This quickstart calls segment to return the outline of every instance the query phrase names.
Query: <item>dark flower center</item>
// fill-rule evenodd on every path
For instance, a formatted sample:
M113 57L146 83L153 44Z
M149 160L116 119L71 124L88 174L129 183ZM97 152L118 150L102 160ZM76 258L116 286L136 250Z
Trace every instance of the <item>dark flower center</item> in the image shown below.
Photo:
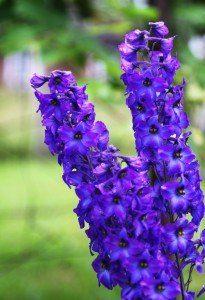
M57 99L52 99L51 102L52 105L55 106L59 104L59 100Z
M101 262L101 268L104 269L108 270L109 268L109 263L107 261L103 260Z
M159 61L161 64L164 60L164 57L162 56L160 56Z
M143 112L141 111L145 111L144 105L143 107L140 103L138 103L137 108L137 110Z
M72 102L71 105L74 110L78 110L79 108L78 104L74 102Z
M116 218L113 216L112 216L106 219L106 224L109 228L110 227L116 226Z
M141 220L144 221L148 220L147 219L147 215L145 214L141 216Z
M143 82L143 85L147 87L151 86L152 82L147 76Z
M158 128L154 125L152 125L149 130L150 133L152 134L156 134L158 132Z
M119 196L115 196L113 199L113 203L115 204L119 204L120 202L120 197Z
M138 196L142 196L143 194L143 189L142 188L138 190L137 194Z
M82 138L82 133L81 132L77 132L76 134L75 132L74 138L78 140L81 140Z
M95 187L94 193L97 195L100 195L101 193L99 188Z
M185 195L184 187L179 187L176 191L177 195L180 196Z
M173 105L173 107L175 107L179 108L180 106L180 101L176 101Z
M90 118L91 114L88 114L84 116L83 119L84 121L88 121Z
M161 283L156 286L156 290L159 292L163 292L165 289L165 285L162 283Z
M173 94L173 87L171 87L168 89L168 93Z
M54 80L55 84L60 84L62 81L60 77L55 77Z
M148 266L148 264L146 260L141 260L140 263L140 267L143 268L147 268Z
M128 242L124 239L122 239L120 240L118 245L120 246L118 247L125 248L128 246Z
M126 170L124 170L122 171L118 174L119 179L120 178L124 178L125 177L127 173Z
M59 150L63 150L64 148L64 143L62 141L59 145Z
M181 152L181 148L180 150L175 151L173 155L174 158L182 158L183 156Z
M177 229L176 234L178 237L185 235L184 234L183 228L181 227Z
M106 236L107 234L107 233L106 229L102 228L101 231L102 235Z

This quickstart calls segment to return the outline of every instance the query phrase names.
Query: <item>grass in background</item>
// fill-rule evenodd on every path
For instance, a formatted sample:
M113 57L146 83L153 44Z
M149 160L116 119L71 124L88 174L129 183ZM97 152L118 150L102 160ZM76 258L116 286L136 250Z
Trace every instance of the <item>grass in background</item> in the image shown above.
M94 300L115 299L119 299L118 291L108 291L103 287L98 287L96 277L91 265L92 258L88 249L88 241L83 230L80 230L76 216L73 212L73 208L76 206L77 202L74 192L69 190L61 180L61 169L53 162L42 161L42 162L37 161L13 162L9 162L1 163L0 174L1 186L0 195L1 199L0 214L0 224L1 228L0 241L1 246L0 251L0 297L2 300L7 299L27 299L31 300L40 299L69 299L73 300L78 299Z

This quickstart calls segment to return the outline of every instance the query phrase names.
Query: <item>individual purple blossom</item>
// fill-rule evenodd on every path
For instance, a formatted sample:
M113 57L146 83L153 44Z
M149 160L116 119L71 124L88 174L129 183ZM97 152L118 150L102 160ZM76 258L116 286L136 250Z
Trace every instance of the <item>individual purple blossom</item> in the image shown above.
M147 298L147 299L158 300L167 300L176 299L180 292L179 284L175 281L170 281L170 277L163 273L158 277L154 278L155 277L148 277L144 279L141 283L142 288L144 293Z
M151 34L156 36L158 37L162 37L166 36L169 32L168 28L167 27L164 23L165 22L160 21L158 22L149 22L151 33Z
M115 274L115 267L111 262L109 256L106 256L100 255L93 261L92 265L95 271L98 275L97 275L99 283L99 285L102 284L109 289L112 289L115 284L115 280L112 277L113 274Z
M128 75L126 76L122 76L122 78L124 82L127 86L128 87L127 92L133 91L137 91L138 95L143 98L150 100L154 100L156 97L157 92L159 92L163 90L166 86L166 82L163 78L154 76L151 71L147 71L142 74L138 74L137 72L128 73Z
M49 80L48 85L52 93L57 91L60 92L64 92L66 88L71 86L76 85L76 81L74 76L73 75L70 71L61 71L57 70L52 72L50 77Z
M46 76L42 76L40 75L34 74L31 80L31 86L34 88L39 88L43 85L48 81L50 77Z
M181 218L175 222L174 223L165 225L164 231L164 243L166 243L171 253L175 253L179 252L180 254L181 255L185 253L188 245L192 238L196 229L196 225L195 225L184 218Z
M185 212L188 206L190 201L192 200L194 193L194 187L190 185L189 181L188 180L187 180L180 181L172 181L166 182L163 186L162 184L161 191L162 195L167 203L170 204L170 208L173 212L174 213L181 213Z
M185 171L187 163L191 163L195 158L195 156L189 147L180 143L181 144L177 144L169 143L171 144L163 145L161 146L158 151L159 157L161 160L165 161L167 165L168 175L173 176L173 175L178 173L179 174Z
M123 261L127 259L128 257L137 255L137 254L143 250L143 246L140 242L135 239L129 237L125 229L123 229L116 235L112 234L108 236L105 240L105 246L107 250L110 255L111 261L114 261L119 259Z
M97 134L87 128L86 127L83 123L79 123L78 125L72 128L70 126L66 125L61 126L58 130L59 137L60 137L64 144L64 148L66 152L70 153L74 153L77 151L82 154L86 154L88 152L88 148L90 147L94 147L96 146L96 142Z
M131 276L131 282L133 283L137 283L143 278L153 277L154 276L159 273L163 269L165 261L164 260L160 258L156 258L151 255L150 254L148 250L145 250L137 256L129 258L126 263L126 269L130 272Z

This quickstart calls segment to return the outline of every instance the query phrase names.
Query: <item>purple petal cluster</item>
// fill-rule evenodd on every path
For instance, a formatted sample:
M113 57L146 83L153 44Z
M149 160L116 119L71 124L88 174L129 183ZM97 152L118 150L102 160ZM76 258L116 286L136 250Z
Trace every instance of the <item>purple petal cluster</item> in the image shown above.
M201 239L196 240L192 239L204 215L204 197L200 185L199 165L193 152L188 144L188 140L191 132L185 130L189 125L189 119L183 109L183 101L185 81L180 84L175 84L174 76L180 65L178 60L172 53L174 37L165 38L169 31L162 21L155 23L149 23L151 31L136 31L126 34L124 43L119 46L121 57L121 67L124 72L121 77L126 87L127 105L131 110L137 152L143 161L147 164L153 192L155 212L161 215L161 225L162 231L159 232L159 237L162 241L160 245L162 252L169 255L170 260L174 260L178 271L174 277L180 281L182 299L194 299L194 293L188 292L191 275L194 267L201 272L204 259L203 233ZM182 275L185 267L190 267L189 277L186 282ZM164 298L157 297L156 299L173 299L163 294ZM130 53L136 54L128 57L128 48ZM149 287L146 291L151 290L151 282Z
M173 264L167 258L160 249L161 238L157 238L161 232L160 217L160 212L155 212L153 195L148 174L147 165L138 157L125 157L119 154L119 150L109 143L109 135L106 126L101 122L95 120L94 105L88 101L85 86L79 87L76 82L71 72L53 71L49 77L34 75L31 82L35 90L35 95L39 102L39 110L42 116L42 123L45 128L45 141L51 153L58 156L58 161L63 169L63 179L69 187L74 186L79 202L74 211L78 217L80 227L84 228L86 223L88 224L87 235L90 240L90 254L98 253L93 263L93 267L97 274L99 283L111 289L118 284L122 289L122 299L133 299L139 296L142 297L148 293L146 286L151 278L161 276L163 271L170 279ZM178 283L171 279L169 284L174 287L173 295L179 292ZM46 83L50 93L44 93L38 89ZM156 293L161 295L162 282Z
M195 293L189 290L193 268L202 273L205 254L205 230L197 240L193 238L204 215L203 194L200 187L199 165L187 142L191 133L185 131L189 124L189 120L183 109L183 90L185 81L178 85L174 84L174 76L180 65L176 57L171 54L174 38L164 38L168 33L168 29L163 22L150 23L150 31L136 30L126 34L124 43L119 46L123 73L122 78L126 86L127 104L131 111L138 157L126 157L120 154L118 149L109 143L109 133L104 123L95 120L95 112L93 104L88 101L85 86L78 86L72 72L53 71L50 76L33 75L30 83L35 90L35 95L39 102L39 110L42 116L42 124L45 128L45 142L53 155L57 155L59 163L63 170L63 179L69 187L74 186L79 202L75 210L81 228L87 228L85 231L90 241L90 253L96 256L92 264L100 284L110 289L117 285L121 287L121 299L126 300L146 299L151 300L175 299L180 293L183 299L194 299ZM190 270L186 281L183 276L185 266ZM199 294L205 293L203 287ZM44 87L50 92L45 94Z

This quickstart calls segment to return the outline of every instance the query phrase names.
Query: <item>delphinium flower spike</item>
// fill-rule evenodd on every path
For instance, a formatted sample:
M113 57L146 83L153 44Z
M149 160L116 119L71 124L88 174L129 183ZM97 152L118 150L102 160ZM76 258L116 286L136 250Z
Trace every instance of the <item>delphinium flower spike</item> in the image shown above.
M150 32L136 30L126 34L124 43L119 46L121 57L121 66L123 71L122 80L126 86L127 104L131 111L137 152L143 161L147 163L151 180L154 197L155 211L161 214L161 228L160 235L162 252L167 254L175 263L177 272L172 274L173 278L179 279L182 299L195 299L195 293L190 291L191 274L194 268L199 272L203 272L204 254L204 231L198 240L193 239L194 233L198 231L199 225L204 215L204 197L200 185L199 165L193 152L188 144L188 139L191 133L184 130L189 126L189 119L183 109L183 100L185 81L180 84L174 84L174 76L180 65L178 59L172 55L172 51L174 38L165 38L169 31L163 22L150 23ZM146 278L144 286L148 286L147 290L151 290L150 278ZM184 278L184 268L189 269L188 279ZM187 218L188 214L192 218Z
M63 178L68 187L74 186L79 202L75 210L81 229L88 223L87 235L90 240L90 252L97 255L92 263L97 275L99 283L110 289L117 285L121 287L121 299L126 300L146 299L151 300L176 299L181 293L182 299L194 299L194 293L189 290L191 273L194 268L201 272L205 254L205 230L197 241L192 239L204 214L203 196L200 186L199 167L192 152L187 143L190 133L182 133L189 123L182 104L184 82L180 85L173 85L174 74L179 67L179 61L170 55L174 38L163 38L169 32L163 22L152 23L150 32L136 30L127 34L125 42L120 47L122 59L123 79L127 87L127 105L131 108L138 157L126 157L121 155L116 147L109 144L109 133L103 122L95 121L94 105L88 101L85 86L78 86L72 72L53 71L50 76L33 75L30 83L35 90L35 95L39 102L39 110L42 116L42 123L45 128L45 141L51 153L58 156L58 161L63 169ZM186 283L183 277L183 268L190 266L189 276ZM46 94L39 89L47 84L50 92ZM186 217L187 212L192 215L191 222ZM203 294L204 288L197 294Z
M30 82L35 90L35 95L39 102L39 110L42 116L42 123L45 128L45 141L51 153L57 155L59 164L63 166L63 179L69 187L74 186L79 202L75 210L79 220L80 227L84 228L86 222L89 226L86 233L90 240L90 252L98 254L93 263L93 267L97 274L99 283L111 289L118 284L122 289L122 299L134 299L138 297L142 297L145 289L145 294L149 293L145 284L143 286L144 278L152 278L158 274L166 279L167 291L163 292L161 283L157 281L152 283L160 294L167 293L170 288L175 296L179 291L177 283L169 278L170 269L172 264L159 250L160 241L157 237L160 227L160 216L153 208L153 199L146 164L138 157L126 157L119 154L118 149L108 143L109 138L106 126L101 122L95 122L94 106L87 99L85 86L81 87L77 85L72 72L54 71L49 77L34 75ZM47 95L39 90L44 84L48 84L50 91ZM122 168L122 161L127 165Z

